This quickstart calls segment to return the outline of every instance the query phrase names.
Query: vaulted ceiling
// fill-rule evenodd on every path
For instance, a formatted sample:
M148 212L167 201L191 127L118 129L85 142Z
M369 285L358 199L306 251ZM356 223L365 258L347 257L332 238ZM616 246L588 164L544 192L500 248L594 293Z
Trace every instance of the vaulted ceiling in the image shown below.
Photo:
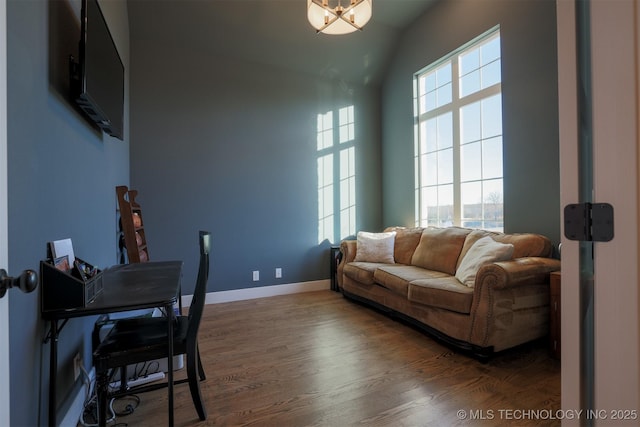
M307 21L306 14L307 0L128 0L131 37L133 43L139 38L174 46L182 47L200 55L219 55L233 57L258 64L267 64L327 78L368 85L379 84L398 39L403 30L437 0L373 0L373 16L363 30L351 34L336 36L317 34ZM330 0L330 4L337 4L338 0Z

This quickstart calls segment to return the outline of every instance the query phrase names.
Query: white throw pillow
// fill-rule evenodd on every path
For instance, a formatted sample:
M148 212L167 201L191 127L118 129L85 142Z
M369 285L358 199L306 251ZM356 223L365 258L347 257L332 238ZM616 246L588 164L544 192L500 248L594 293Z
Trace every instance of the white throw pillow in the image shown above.
M395 263L394 258L394 247L396 231L392 232L374 233L361 231L357 233L357 249L354 261L362 262Z
M488 263L500 261L505 261L511 259L514 249L514 245L496 242L489 236L485 236L474 243L465 255L455 275L456 278L463 284L469 287L474 287L476 275L480 267Z

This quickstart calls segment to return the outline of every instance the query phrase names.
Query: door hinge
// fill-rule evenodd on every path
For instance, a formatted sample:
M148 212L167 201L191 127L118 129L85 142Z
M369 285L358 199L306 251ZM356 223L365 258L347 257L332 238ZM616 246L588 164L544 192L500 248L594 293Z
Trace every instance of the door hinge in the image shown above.
M602 242L611 241L614 236L614 215L613 206L607 203L582 203L578 204L570 204L564 207L564 233L566 238L570 240L585 241L598 241Z

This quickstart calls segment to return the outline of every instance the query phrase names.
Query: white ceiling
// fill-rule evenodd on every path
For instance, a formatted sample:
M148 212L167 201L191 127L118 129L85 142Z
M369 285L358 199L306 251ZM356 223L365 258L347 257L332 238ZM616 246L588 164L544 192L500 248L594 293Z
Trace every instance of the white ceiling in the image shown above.
M263 63L333 79L364 84L378 84L392 54L396 41L403 30L437 0L373 0L373 17L361 32L337 36L317 34L306 19L306 0L128 0L131 37L134 42L139 38L192 50L199 55L225 55L257 63Z

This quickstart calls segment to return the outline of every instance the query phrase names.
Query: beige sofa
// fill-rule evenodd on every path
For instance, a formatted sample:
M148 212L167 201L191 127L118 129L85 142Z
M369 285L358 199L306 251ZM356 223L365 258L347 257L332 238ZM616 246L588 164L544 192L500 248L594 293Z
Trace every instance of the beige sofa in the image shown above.
M358 233L358 240L345 240L341 242L342 258L337 268L338 284L345 297L365 303L410 323L484 361L494 353L547 335L549 315L549 272L560 270L560 260L552 258L553 246L549 239L537 234L506 234L455 227L443 228L409 228L393 227L382 233Z

